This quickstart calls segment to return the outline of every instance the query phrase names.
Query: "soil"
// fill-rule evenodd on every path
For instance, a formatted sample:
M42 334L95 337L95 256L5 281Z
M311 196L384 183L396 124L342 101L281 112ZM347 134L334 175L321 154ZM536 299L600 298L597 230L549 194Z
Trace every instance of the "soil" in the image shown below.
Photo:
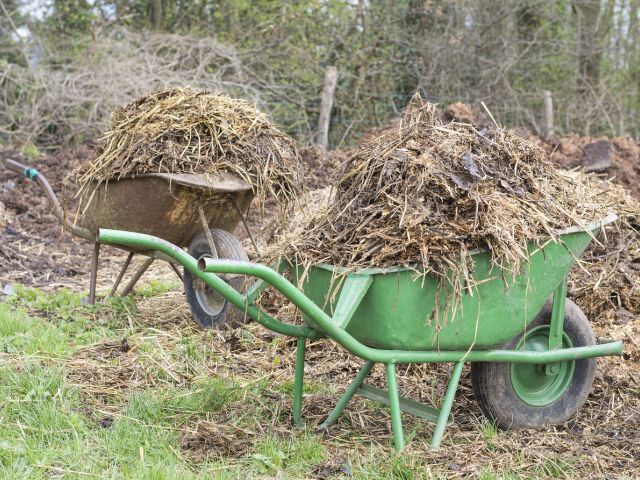
M12 289L14 284L21 284L50 290L64 288L88 290L90 262L93 249L89 241L77 238L63 230L57 218L53 215L51 207L37 183L4 168L4 159L11 159L38 170L49 182L67 212L75 213L77 206L75 199L75 184L69 174L77 163L93 156L95 145L91 142L72 148L62 149L55 154L29 159L16 151L0 151L0 291ZM126 255L122 250L103 247L100 254L100 267L98 271L98 289L104 289L113 282ZM162 262L155 262L150 273L157 277L173 276L169 267ZM132 272L142 262L142 258L135 258L130 268Z
M563 136L556 135L547 140L521 129L515 129L516 133L535 142L541 146L549 156L550 160L559 166L568 169L587 167L589 158L588 149L600 142L608 142L611 146L611 167L602 169L603 173L628 189L638 198L640 198L640 144L630 137L616 137L610 138L603 136L595 137L570 134ZM446 107L442 113L442 118L482 126L491 125L488 115L476 106L457 102ZM397 124L397 119L394 119L379 131L390 128Z
M20 283L38 286L42 286L79 276L85 269L90 250L87 242L79 242L63 231L59 221L52 213L52 209L39 186L34 182L13 172L0 167L0 213L5 212L0 219L0 272L3 286L8 283ZM73 211L74 203L73 197L74 187L69 175L77 160L89 157L92 153L92 144L87 144L71 149L64 149L53 155L44 156L31 160L14 151L5 151L0 154L0 160L11 159L39 170L48 180L67 211Z
M571 134L564 137L556 136L547 141L532 135L528 137L543 147L553 162L562 167L568 169L585 167L585 150L590 146L602 141L611 142L611 167L603 170L604 174L631 191L636 197L640 199L640 145L631 138L627 137L593 137Z

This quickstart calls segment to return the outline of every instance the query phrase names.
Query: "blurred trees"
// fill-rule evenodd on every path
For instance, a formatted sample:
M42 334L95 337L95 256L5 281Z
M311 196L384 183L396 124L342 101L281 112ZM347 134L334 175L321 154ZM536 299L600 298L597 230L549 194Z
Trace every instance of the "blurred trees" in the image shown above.
M364 132L396 115L416 89L436 102L485 102L499 121L510 126L522 126L539 133L542 129L543 90L552 90L556 111L557 130L583 133L640 136L638 113L640 105L640 0L292 0L285 2L269 0L1 0L18 26L28 28L30 49L44 48L39 67L70 71L88 63L100 42L129 37L118 32L131 31L182 39L195 44L204 41L224 43L234 52L234 65L205 62L194 58L203 73L225 67L226 89L235 94L245 94L250 86L253 98L290 132L304 140L312 138L316 124L324 68L336 64L340 73L334 106L330 139L333 145L354 141ZM9 63L20 63L19 47L4 14L0 16L0 58ZM154 62L165 54L168 65L176 61L170 48L154 51ZM28 14L34 4L44 6L44 15ZM137 82L137 78L111 78L104 81ZM132 60L144 65L145 59L132 52ZM176 83L179 71L165 81ZM193 80L183 76L183 84Z

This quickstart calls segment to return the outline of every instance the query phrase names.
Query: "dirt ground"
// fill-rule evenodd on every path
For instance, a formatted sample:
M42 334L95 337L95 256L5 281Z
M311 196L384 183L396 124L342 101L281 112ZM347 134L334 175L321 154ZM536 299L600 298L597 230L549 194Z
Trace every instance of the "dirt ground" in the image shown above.
M554 477L554 463L570 462L574 473L590 478L632 478L640 476L640 309L639 293L640 257L638 233L632 231L616 237L614 269L610 268L608 249L593 248L586 253L587 265L596 264L598 279L585 283L580 276L573 276L570 293L588 314L598 338L622 339L625 345L623 358L598 358L598 370L592 394L578 416L563 425L540 431L507 432L487 438L481 414L474 400L467 366L454 407L455 425L448 430L442 448L436 452L425 451L424 441L410 442L408 453L426 455L428 463L442 467L450 478L462 478L476 473L487 465L506 465L514 471L526 471L526 465L549 462L549 477ZM10 289L15 283L55 290L65 287L77 291L87 291L92 245L63 232L34 182L0 169L0 289ZM360 443L388 444L390 420L386 409L370 410L369 404L358 399L346 412L349 421L341 422L326 434L327 444L336 457L335 462L318 468L317 478L326 478L339 474L342 447L357 448ZM216 346L230 358L237 369L225 373L243 375L249 370L257 375L290 376L294 360L293 343L289 342L279 354L280 364L273 364L271 333L254 324L246 330L261 341L250 343L237 341L237 332L223 333L218 338ZM314 342L308 357L307 378L316 383L330 382L336 391L343 390L356 373L360 363L330 342ZM66 207L73 209L72 185L64 179L77 160L91 154L91 144L29 161L11 151L0 154L37 167L50 181L55 191L66 191ZM410 365L402 368L399 382L404 394L418 400L430 401L443 395L449 366ZM250 443L248 436L221 417L185 432L183 447L194 455L202 455L209 448L219 448L220 431L234 445L229 452L235 452ZM152 323L162 320L162 328L186 330L200 335L189 322L189 311L180 291L143 301L138 313ZM612 138L612 166L602 172L629 188L640 202L640 147L630 139ZM306 166L304 176L314 190L330 187L330 177L347 153L337 152L327 156L312 147L301 152ZM536 138L559 165L571 168L580 166L586 146L601 139L568 135L545 142ZM98 287L104 292L114 279L126 254L112 248L103 248ZM314 424L320 423L338 397L319 393L305 396L303 415ZM124 389L128 386L98 371L95 377L76 379L90 388ZM165 265L157 261L146 278L175 281L175 274ZM267 211L266 220L252 211L248 219L252 230L265 225L274 215ZM272 306L279 315L291 318L296 315L291 308L278 300ZM422 423L405 415L406 432L423 432ZM281 412L290 412L290 397L284 394L271 400L281 403ZM120 345L111 345L108 355L119 355L127 351ZM96 351L88 349L82 363L95 361ZM471 115L462 106L448 116ZM376 371L373 382L382 386L382 371ZM279 422L284 436L291 432L287 422ZM521 463L513 466L514 452L518 452ZM132 370L130 379L139 374Z

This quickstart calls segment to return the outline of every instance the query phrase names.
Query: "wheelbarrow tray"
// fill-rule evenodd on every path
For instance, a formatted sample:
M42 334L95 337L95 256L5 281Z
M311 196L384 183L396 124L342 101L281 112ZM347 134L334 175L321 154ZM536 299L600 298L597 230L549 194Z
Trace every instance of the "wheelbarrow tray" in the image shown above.
M473 256L475 267L471 275L477 286L465 290L458 305L447 305L447 295L452 293L450 287L440 288L438 279L431 275L421 276L409 269L368 269L350 273L328 265L311 266L300 285L304 267L298 265L294 270L294 280L306 295L332 317L339 311L355 309L345 330L366 346L383 349L410 351L488 349L510 340L523 331L541 309L545 302L567 275L577 259L593 238L593 233L610 219L582 229L575 227L559 232L559 241L548 240L543 245L528 244L529 260L515 279L492 266L490 252L476 252ZM322 330L309 316L303 315L305 322L315 329Z
M93 233L103 228L132 231L157 236L179 246L187 246L197 234L204 230L199 214L199 204L201 204L208 223L216 228L232 232L241 220L241 214L246 212L254 196L250 185L231 173L223 173L213 176L204 176L188 174L165 174L160 173L127 177L102 183L92 190L83 217L82 225Z

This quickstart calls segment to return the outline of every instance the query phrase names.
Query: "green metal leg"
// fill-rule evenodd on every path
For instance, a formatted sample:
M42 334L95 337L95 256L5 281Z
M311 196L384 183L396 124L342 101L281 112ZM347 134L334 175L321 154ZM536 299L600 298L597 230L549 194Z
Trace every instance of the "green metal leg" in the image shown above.
M562 347L565 304L567 293L567 279L565 278L559 285L554 292L553 296L552 311L549 338L549 349L554 350Z
M325 421L317 428L321 429L326 429L335 423L350 400L357 391L371 371L375 363L369 361L362 367L353 381L349 386L332 411Z
M402 425L400 403L396 377L396 373L395 364L389 362L386 366L390 410L392 426L392 431L395 447L397 451L401 451L404 447L404 441Z
M297 337L296 352L295 376L294 387L293 410L293 422L295 426L302 426L302 415L301 417L304 374L306 343L306 338L302 337Z
M441 407L436 426L431 442L431 449L437 449L440 445L449 416L461 374L463 365L463 361L459 361L454 364L454 366Z
M549 350L556 350L562 348L563 342L563 332L565 309L565 304L567 293L567 278L565 278L558 286L554 292L553 297L551 320L549 331ZM557 362L544 365L546 375L554 376L558 374L560 370L560 364Z

